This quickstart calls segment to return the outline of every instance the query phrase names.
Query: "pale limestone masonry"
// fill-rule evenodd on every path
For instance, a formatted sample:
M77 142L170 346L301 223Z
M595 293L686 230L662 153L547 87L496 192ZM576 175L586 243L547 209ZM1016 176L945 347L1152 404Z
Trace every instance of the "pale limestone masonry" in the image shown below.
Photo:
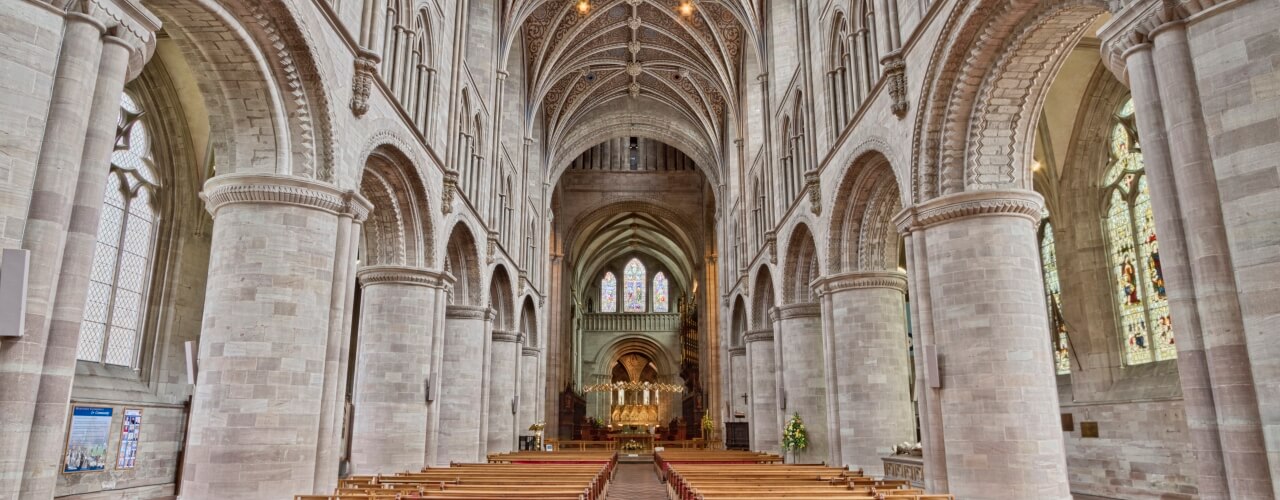
M511 449L534 422L547 422L547 437L564 439L559 396L607 375L621 354L645 353L663 378L679 379L682 357L696 351L700 408L718 421L746 421L753 449L776 452L786 418L799 411L810 430L811 447L795 459L859 467L875 475L891 444L921 439L928 489L965 498L1272 499L1280 490L1280 228L1280 6L1273 0L934 0L695 2L692 18L673 17L659 1L595 0L585 16L565 2L534 2L509 10L496 0L440 1L261 0L0 0L0 248L30 251L23 337L0 339L0 500L280 498L331 491L342 473L384 472L483 460L486 453ZM1130 98L1150 200L1178 358L1134 365L1125 359L1104 187L1118 108ZM599 275L634 256L671 279L671 304L686 295L697 313L698 349L686 353L675 328L584 331L599 305ZM103 471L61 473L73 405L113 409ZM1042 206L1053 228L1071 372L1055 375L1041 266ZM112 316L124 362L107 363L79 350L86 313ZM145 142L152 186L108 194L132 148ZM117 467L122 412L144 409L137 467ZM126 232L103 202L147 192ZM186 341L198 346L195 382L187 377ZM120 121L122 90L144 113ZM131 119L149 133L120 142Z

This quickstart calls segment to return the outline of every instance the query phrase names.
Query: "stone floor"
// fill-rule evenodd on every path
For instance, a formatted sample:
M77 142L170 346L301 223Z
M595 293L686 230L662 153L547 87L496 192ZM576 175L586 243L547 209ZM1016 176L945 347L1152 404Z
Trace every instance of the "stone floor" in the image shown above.
M653 463L618 463L613 480L610 485L607 500L667 500L665 487L659 480Z

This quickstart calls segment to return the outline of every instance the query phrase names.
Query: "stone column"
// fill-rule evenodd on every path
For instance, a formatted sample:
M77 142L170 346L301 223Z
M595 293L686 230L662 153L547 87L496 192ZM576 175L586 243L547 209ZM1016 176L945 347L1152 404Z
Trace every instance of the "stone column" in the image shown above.
M353 474L374 474L421 470L425 466L428 428L427 393L432 363L432 344L435 334L431 321L438 307L436 291L448 285L448 275L418 268L391 266L370 266L357 272L362 292L353 399L351 470Z
M1191 445L1196 455L1197 477L1197 492L1203 500L1229 498L1212 385L1186 245L1187 240L1179 201L1174 183L1174 176L1158 83L1156 78L1151 44L1145 43L1134 47L1125 53L1143 158L1161 250L1161 267L1168 292L1169 310L1176 328L1178 374L1183 398Z
M750 367L747 360L747 349L745 345L727 348L729 363L727 362L725 383L729 390L725 398L728 403L726 410L726 421L739 421L734 415L740 410L744 415L750 415L749 400L750 384L749 379ZM746 394L748 398L744 401L740 399Z
M751 448L757 451L779 453L781 430L778 426L779 414L775 374L775 360L774 337L772 328L745 333L744 340L749 371L749 398L748 417L751 435Z
M775 348L780 354L781 361L778 371L782 374L781 429L785 429L786 424L795 414L799 414L807 429L808 448L793 455L798 463L828 461L828 457L827 392L825 362L823 347L820 305L816 303L802 303L782 306L775 309Z
M1184 223L1196 237L1186 240L1196 304L1199 313L1214 404L1218 414L1218 427L1230 496L1237 498L1273 498L1272 483L1258 403L1251 370L1243 320L1223 215L1220 196L1185 23L1177 21L1157 27L1150 35L1154 48L1154 68L1163 109L1174 184Z
M184 499L282 498L313 490L316 467L332 295L340 212L350 210L349 195L323 183L279 175L227 174L206 182L204 195L214 219L203 327L200 337L200 360L191 415L182 488Z
M899 227L922 233L923 252L914 248L915 257L928 263L928 288L920 291L931 296L932 334L938 362L938 403L944 437L948 492L959 498L985 499L1024 498L1070 500L1056 384L1051 354L1036 231L1043 199L1037 193L1021 190L988 190L947 195L904 210L897 218Z
M63 254L82 157L103 44L104 24L86 15L71 13L65 16L65 27L50 100L50 106L38 157L25 229L22 234L22 248L30 250L27 305L23 337L3 340L0 346L0 384L4 393L0 395L0 446L5 452L0 454L0 497L14 498L18 496L24 471L28 441L42 426L61 425L66 422L35 422L40 378L45 358L54 296L63 260Z
M515 422L519 407L516 402L519 364L521 354L520 348L524 337L518 332L494 329L492 335L491 357L490 362L488 423L487 436L487 453L500 453L512 451L515 445Z
M924 483L927 491L948 492L945 443L942 425L943 421L940 406L940 389L931 386L932 377L928 371L922 355L927 351L931 352L936 346L933 335L931 298L929 294L928 264L925 257L924 235L921 231L911 232L900 224L899 229L904 235L904 245L907 257L908 274L913 278L907 281L911 298L910 303L914 349L916 353L913 360L916 377L915 381L924 469Z
M433 404L439 411L438 436L435 440L436 456L434 466L446 466L453 462L469 463L481 460L481 442L487 438L481 431L481 422L486 421L488 416L482 413L482 382L484 375L484 356L487 318L493 313L487 306L451 305L446 308L445 336L443 347L443 361L440 372L442 377L449 378L440 384L441 390Z
M881 457L892 454L892 445L906 441L914 441L914 426L909 388L909 365L905 319L905 293L907 282L904 273L893 271L862 271L840 274L823 279L819 286L833 332L835 357L836 385L834 404L838 405L840 464L862 469L872 476L883 476Z
M519 414L516 422L515 435L532 435L532 431L528 430L530 426L538 422L537 414L540 397L538 387L541 353L540 349L531 347L521 347L521 353L519 395Z
M78 176L74 188L74 193L57 280L39 382L31 385L32 390L38 388L28 443L21 498L47 498L53 495L62 455L67 416L77 357L78 342L93 261L111 154L116 141L116 124L120 111L120 99L127 76L131 48L125 40L112 36L103 36L92 101L88 107L88 120ZM39 258L33 253L32 260Z

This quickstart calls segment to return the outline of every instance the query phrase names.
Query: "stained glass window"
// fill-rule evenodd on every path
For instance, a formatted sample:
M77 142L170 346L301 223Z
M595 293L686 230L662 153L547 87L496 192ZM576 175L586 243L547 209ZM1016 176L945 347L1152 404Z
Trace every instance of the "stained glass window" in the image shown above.
M638 259L632 258L624 268L624 312L644 312L646 307L646 271L644 266Z
M1111 162L1105 178L1108 204L1106 215L1106 226L1115 296L1124 344L1125 361L1130 365L1176 358L1176 350L1155 229L1154 221L1141 150L1136 131L1133 102L1129 99L1119 111L1110 138Z
M1043 219L1040 236L1042 267L1051 334L1056 372L1060 374L1070 373L1070 361L1067 328L1062 316L1061 292L1058 274L1053 228L1046 211L1041 212Z
M615 275L611 272L607 272L601 282L601 289L600 312L617 312L617 281Z
M117 138L109 169L77 353L79 359L129 367L135 365L142 328L145 294L150 275L153 241L153 230L156 218L153 200L158 181L154 170L149 132L141 118L143 111L138 102L127 94L123 94L117 130Z
M669 312L668 281L663 272L659 271L653 278L653 311L660 313Z

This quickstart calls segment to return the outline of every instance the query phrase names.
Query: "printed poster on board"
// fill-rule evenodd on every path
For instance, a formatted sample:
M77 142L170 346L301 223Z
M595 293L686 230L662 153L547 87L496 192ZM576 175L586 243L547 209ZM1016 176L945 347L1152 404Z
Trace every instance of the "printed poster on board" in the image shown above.
M105 470L107 462L106 458L113 412L113 408L85 407L75 406L73 412L68 437L63 473L73 473Z
M121 431L121 438L117 458L116 469L130 469L135 467L138 449L142 413L142 409L125 409L123 413L123 421Z

